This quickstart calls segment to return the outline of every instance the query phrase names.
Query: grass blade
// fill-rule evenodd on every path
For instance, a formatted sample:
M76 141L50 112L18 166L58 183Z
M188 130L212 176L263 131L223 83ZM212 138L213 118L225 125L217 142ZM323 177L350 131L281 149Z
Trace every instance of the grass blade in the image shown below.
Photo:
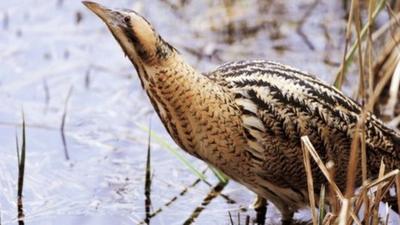
M25 224L23 219L24 217L23 204L23 191L24 181L25 169L26 149L26 139L25 124L25 120L24 115L23 113L22 130L22 138L21 151L19 156L19 148L17 143L18 163L18 173L17 194L17 203L18 223L21 225Z
M321 188L320 192L319 207L319 216L318 225L323 225L323 221L325 217L325 185L322 185Z
M314 225L317 225L317 219L315 202L314 189L313 183L313 179L311 167L311 164L309 156L309 151L306 150L307 146L304 143L304 141L301 142L302 146L303 156L303 160L306 172L307 182L308 192L311 210L312 212L312 221Z
M145 192L144 190L145 198L145 222L146 224L150 224L150 218L151 196L151 182L152 184L151 175L151 128L149 123L148 145L147 152L146 164L145 177Z
M340 89L342 84L341 80L343 80L348 67L352 61L354 56L355 52L359 46L358 39L357 39L350 49L348 53L346 55L344 60L337 73L335 77L334 86ZM386 0L380 0L375 10L372 14L372 19L367 22L363 27L360 34L360 41L364 39L366 34L367 34L368 28L375 20L377 16L384 6L386 2ZM342 75L340 74L343 73Z
M229 210L228 213L230 221L230 225L234 225L234 222L231 214Z
M72 86L71 86L68 92L67 96L65 100L64 109L62 116L61 124L60 129L61 136L64 150L64 154L67 161L68 160L70 159L68 151L66 138L65 135L65 123L67 115L68 103L73 90Z
M218 179L220 182L224 183L228 183L229 181L229 177L223 173L223 172L216 168L211 165L208 165L211 170Z

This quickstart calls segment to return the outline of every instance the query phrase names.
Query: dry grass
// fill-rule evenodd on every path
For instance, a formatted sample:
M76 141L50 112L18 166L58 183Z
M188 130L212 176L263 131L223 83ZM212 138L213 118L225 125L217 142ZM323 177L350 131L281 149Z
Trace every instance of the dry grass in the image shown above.
M328 204L329 200L325 199L325 195L320 195L320 199L318 206L323 209L330 209L323 218L318 218L317 214L313 212L313 224L324 225L338 224L342 225L359 224L382 224L378 214L380 203L391 186L396 182L396 186L399 182L400 176L400 171L396 170L385 173L385 166L382 162L378 178L372 181L365 182L359 189L357 193L350 198L345 197L334 182L328 168L321 159L307 136L303 136L302 139L305 166L307 173L309 188L309 192L312 211L316 212L315 208L314 193L312 188L311 163L308 156L310 154L323 173L333 191L328 196L328 198L333 198L338 200L340 204L340 211L335 210ZM361 211L362 205L364 205L364 216L359 216Z
M357 50L357 56L360 82L357 93L358 98L361 102L363 109L359 117L358 123L354 130L353 140L350 153L345 194L340 191L334 180L334 164L323 162L307 136L302 137L304 163L307 175L309 198L312 212L313 224L323 225L338 224L342 225L359 224L373 225L380 224L388 224L389 219L388 206L386 205L386 214L383 216L379 214L379 206L391 187L395 186L397 193L397 203L400 204L400 181L399 170L387 171L382 160L378 178L371 181L366 180L368 167L366 156L365 130L364 125L369 113L373 111L373 106L377 103L385 86L392 78L391 91L391 116L394 115L393 102L397 103L398 81L395 71L399 64L398 55L383 58L390 60L384 73L376 74L373 59L373 23L379 12L386 4L385 0L376 1L370 0L368 6L368 19L363 27L362 23L359 0L352 0L346 31L346 43L342 63L336 77L335 86L340 88L343 83L347 69L353 61L354 54ZM316 215L314 191L309 154L313 158L328 181L328 194L321 193L318 204L320 215ZM360 155L363 185L356 190L355 186L356 174ZM354 24L355 42L348 53L348 46L350 42L352 33L351 24ZM397 39L392 35L393 40L391 46L391 51L396 51ZM397 17L387 4L387 9L393 17ZM387 54L391 52L386 49L382 54ZM367 40L363 40L367 33ZM325 214L324 209L328 209ZM395 24L390 21L388 23Z

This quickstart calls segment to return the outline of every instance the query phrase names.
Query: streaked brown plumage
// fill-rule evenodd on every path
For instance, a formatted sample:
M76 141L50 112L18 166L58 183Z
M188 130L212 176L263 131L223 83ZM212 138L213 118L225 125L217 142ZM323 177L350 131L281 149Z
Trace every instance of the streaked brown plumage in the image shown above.
M274 203L281 212L284 220L289 220L297 209L304 207L308 204L306 177L302 157L300 137L307 134L324 161L333 160L336 166L336 180L340 188L344 188L350 148L355 126L360 117L361 108L356 102L345 96L341 92L306 73L278 63L261 60L241 61L224 64L212 72L203 75L187 64L176 50L161 38L148 22L135 12L128 10L111 10L92 2L83 2L86 6L98 15L106 24L136 69L143 86L148 95L153 106L170 134L180 147L191 154L213 165L260 196ZM376 177L382 157L388 169L400 168L400 135L384 125L373 115L369 113L365 126L369 177ZM313 165L313 178L317 194L319 186L326 182L318 167Z

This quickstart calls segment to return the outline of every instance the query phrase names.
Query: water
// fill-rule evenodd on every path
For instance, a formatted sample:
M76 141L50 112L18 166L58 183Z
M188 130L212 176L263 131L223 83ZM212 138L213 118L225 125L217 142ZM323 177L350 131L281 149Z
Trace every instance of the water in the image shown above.
M0 154L0 206L1 224L17 224L16 191L17 174L16 135L21 139L21 125L23 111L27 125L27 152L24 194L25 224L137 224L144 219L144 175L148 133L138 128L138 124L147 126L151 119L152 129L175 147L152 109L132 67L102 22L84 7L80 1L42 0L28 0L12 1L0 0L0 103ZM331 83L341 58L344 23L340 1L321 1L305 21L302 29L309 40L311 46L296 32L297 24L313 1L303 0L290 4L283 1L238 1L232 10L234 16L229 18L222 1L178 1L154 0L145 0L102 1L106 6L132 8L140 12L152 22L159 32L185 56L191 64L203 71L208 71L223 62L240 59L263 58L289 64L318 75L324 80ZM184 165L157 143L152 142L152 169L153 175L152 196L153 210L161 207L197 179ZM197 219L197 224L228 224L228 210L235 216L240 208L248 208L252 200L253 194L232 181L222 192L235 200L237 204L229 204L221 197L216 198ZM152 220L152 224L181 224L200 203L211 188L205 184L199 183ZM70 160L66 162L60 132L61 118L66 109L65 133ZM269 223L278 223L279 214L274 207L269 207L267 218ZM207 166L203 163L181 152L188 159L200 170ZM207 178L213 185L217 182L212 173L207 172ZM308 212L296 214L296 218L309 218ZM241 212L242 224L247 214L254 216L251 211ZM72 88L70 99L66 104L67 93ZM229 23L235 24L232 31L227 28Z

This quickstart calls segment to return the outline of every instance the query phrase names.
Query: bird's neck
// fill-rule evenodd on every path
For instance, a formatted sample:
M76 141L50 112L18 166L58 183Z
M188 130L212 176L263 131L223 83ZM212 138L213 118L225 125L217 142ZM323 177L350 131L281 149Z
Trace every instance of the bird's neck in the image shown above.
M241 133L241 127L238 123L239 117L236 110L228 107L233 107L231 96L219 85L197 71L185 62L179 55L175 58L162 66L157 67L145 68L147 75L147 82L144 83L144 87L157 113L168 131L178 145L190 153L194 155L214 164L216 160L217 156L210 155L211 149L218 145L219 150L227 149L231 146L240 146L241 143L232 143L242 141L237 137L224 137L228 132L223 129L234 130L237 135ZM207 135L207 131L216 134L212 136ZM223 143L219 143L220 139L224 139ZM233 140L225 140L229 138Z
M193 146L192 140L183 137L192 132L190 131L193 127L193 122L188 114L189 112L193 110L194 102L198 102L201 101L202 95L202 91L200 87L206 85L212 85L209 83L207 84L207 78L203 76L183 60L179 54L167 60L161 65L139 68L140 72L139 73L144 88L148 95L155 110L166 128L178 145L183 148L189 151Z

